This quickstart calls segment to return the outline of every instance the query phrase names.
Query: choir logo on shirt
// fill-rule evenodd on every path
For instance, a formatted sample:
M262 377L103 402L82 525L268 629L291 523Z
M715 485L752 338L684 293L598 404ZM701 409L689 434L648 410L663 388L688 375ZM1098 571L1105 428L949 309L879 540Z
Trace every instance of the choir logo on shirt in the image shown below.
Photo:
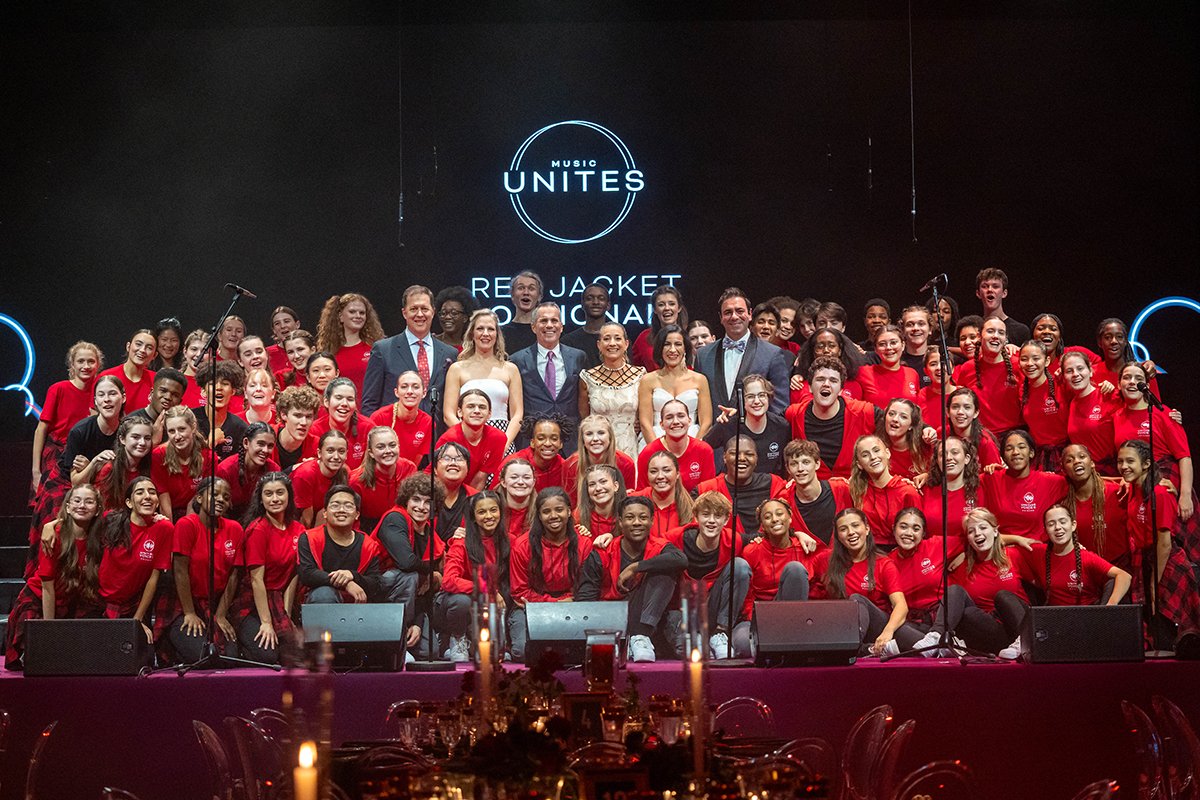
M927 574L931 573L934 569L934 565L931 559L926 557L921 560L921 574Z
M236 554L236 549L234 543L230 538L224 541L224 547L223 547L226 558L233 559Z
M772 440L768 447L768 460L776 460L779 456L780 446L778 442Z
M698 481L701 477L701 471L700 462L694 461L689 464L689 475L691 480Z
M1068 587L1074 589L1082 589L1082 584L1077 570L1073 569L1069 572L1068 583Z
M1021 511L1026 512L1037 512L1036 496L1031 492L1027 492L1022 496L1022 501L1020 505Z
M1014 578L1014 576L1010 569L1006 568L997 572L997 579L1000 581L1012 581Z
M155 543L152 539L148 539L143 542L142 549L138 556L140 561L152 561L154 556Z
M1103 407L1101 403L1096 403L1091 408L1088 415L1088 421L1097 422L1103 420Z
M1149 438L1149 420L1143 420L1139 425L1139 435Z
M518 217L525 226L540 237L561 244L578 244L602 238L621 224L629 213L639 192L645 188L644 174L637 166L629 149L612 131L595 123L581 120L568 120L544 126L529 136L518 148L502 178L503 186Z

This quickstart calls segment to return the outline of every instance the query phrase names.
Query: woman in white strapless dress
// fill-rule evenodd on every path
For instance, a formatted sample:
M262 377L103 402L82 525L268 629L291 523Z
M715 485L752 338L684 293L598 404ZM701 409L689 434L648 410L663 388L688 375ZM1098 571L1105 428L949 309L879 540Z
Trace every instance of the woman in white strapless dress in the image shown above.
M707 379L703 374L689 369L686 365L691 359L691 344L684 332L678 325L665 325L654 339L655 360L659 368L641 379L639 391L639 419L644 438L647 443L663 435L659 424L661 408L670 400L679 400L687 406L693 421L688 434L701 439L712 425L712 403Z
M487 423L506 433L508 440L507 451L511 451L523 417L522 383L517 367L507 360L503 337L496 315L488 309L481 309L472 314L464 335L464 346L457 362L451 365L447 371L443 404L443 415L447 425L451 426L460 422L457 413L458 397L467 389L481 389L491 400L491 417Z
M602 361L601 365L580 372L579 411L581 418L593 414L607 418L613 427L616 449L627 454L636 461L638 450L637 422L639 418L639 382L645 374L645 369L628 364L627 357L629 343L623 326L609 321L601 327L598 346Z

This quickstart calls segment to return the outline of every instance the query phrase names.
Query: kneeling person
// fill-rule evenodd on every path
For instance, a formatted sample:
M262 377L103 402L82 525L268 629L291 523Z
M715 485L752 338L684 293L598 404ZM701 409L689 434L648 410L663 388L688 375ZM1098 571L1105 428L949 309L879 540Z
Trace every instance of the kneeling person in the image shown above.
M334 485L325 493L325 524L308 530L299 537L297 548L299 579L307 594L305 602L311 603L368 602L379 594L379 555L377 542L367 537L355 527L360 511L360 496L347 485Z

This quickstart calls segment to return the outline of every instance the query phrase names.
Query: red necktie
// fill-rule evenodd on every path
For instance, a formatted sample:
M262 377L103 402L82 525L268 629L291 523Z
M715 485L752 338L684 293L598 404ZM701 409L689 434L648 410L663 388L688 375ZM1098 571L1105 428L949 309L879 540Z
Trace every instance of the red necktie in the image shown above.
M428 356L425 343L423 339L419 339L417 343L419 349L417 359L417 371L427 391L430 384L430 369Z

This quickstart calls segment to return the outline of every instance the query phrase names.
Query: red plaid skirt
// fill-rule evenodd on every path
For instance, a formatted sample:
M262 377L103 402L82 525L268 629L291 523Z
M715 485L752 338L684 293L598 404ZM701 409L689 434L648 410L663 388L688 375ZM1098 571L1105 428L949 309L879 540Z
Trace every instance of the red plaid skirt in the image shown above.
M49 480L59 474L58 460L65 446L65 442L59 442L47 436L41 455L42 475L37 487L31 487L29 504L32 509L37 495Z
M1193 486L1192 495L1192 503L1195 510L1188 520L1177 519L1176 528L1172 532L1172 538L1178 546L1182 547L1187 558L1194 564L1200 563L1200 498ZM1180 479L1178 462L1168 459L1158 463L1163 475L1178 489Z
M1066 445L1055 445L1039 446L1036 450L1033 461L1033 469L1057 473L1061 473L1061 464L1062 452Z
M277 634L281 635L292 630L297 626L285 610L283 590L267 590L267 600L272 624ZM257 616L257 610L254 603L253 592L249 582L244 580L242 588L231 605L228 617L237 629L247 616L253 615Z
M66 494L70 487L70 479L59 474L55 466L55 475L44 482L35 497L31 506L31 521L29 533L29 546L24 576L27 581L35 573L42 530L47 523L55 519L62 505Z
M1200 633L1200 587L1192 564L1186 557L1182 549L1176 544L1172 549L1158 584L1156 609L1166 618L1177 625L1179 634ZM1134 551L1131 559L1128 555L1117 561L1129 563L1117 565L1130 571L1132 582L1129 595L1132 602L1141 605L1145 603L1147 580L1152 580L1153 549Z
M5 667L10 670L22 670L21 658L24 648L24 622L29 619L42 619L42 601L26 586L18 593L8 619L5 638Z

